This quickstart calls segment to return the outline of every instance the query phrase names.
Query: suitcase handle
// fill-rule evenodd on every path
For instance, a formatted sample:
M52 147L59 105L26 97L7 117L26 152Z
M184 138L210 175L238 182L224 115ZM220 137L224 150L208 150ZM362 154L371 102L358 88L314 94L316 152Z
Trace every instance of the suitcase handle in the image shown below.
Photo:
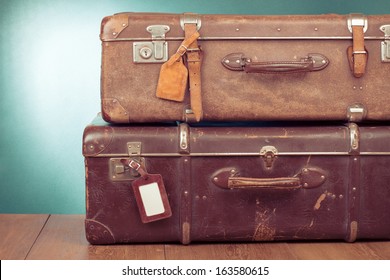
M235 71L244 71L247 73L262 73L269 74L276 73L274 74L283 73L292 73L309 72L322 70L327 67L329 63L329 59L324 56L325 55L312 53L296 61L275 61L255 62L251 59L246 57L243 53L233 53L224 57L221 62L223 66L230 70Z
M309 189L321 186L326 180L326 172L316 167L303 167L299 173L292 177L266 178L259 178L241 177L237 176L241 173L234 168L225 168L218 171L212 176L212 182L218 187L226 189L251 189L255 188L259 189L278 190L282 190Z

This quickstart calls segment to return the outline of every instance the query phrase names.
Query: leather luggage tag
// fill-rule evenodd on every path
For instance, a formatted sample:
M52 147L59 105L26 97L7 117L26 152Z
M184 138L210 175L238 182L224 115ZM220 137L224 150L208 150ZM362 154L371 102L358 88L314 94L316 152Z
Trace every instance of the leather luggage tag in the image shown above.
M157 88L156 92L156 96L159 98L165 99L173 101L182 102L184 99L186 88L187 87L188 73L187 67L183 64L183 56L187 51L188 47L201 35L197 32L196 32L182 42L175 54L170 57L170 59L161 66Z
M174 56L161 66L156 96L160 98L180 102L184 100L185 92L187 84L188 75L188 71L186 67L183 62L181 55L176 61Z
M163 181L161 174L148 174L143 166L134 160L130 160L125 162L131 168L138 171L142 176L132 182L132 186L139 211L141 220L143 223L147 223L169 218L172 214L168 198Z

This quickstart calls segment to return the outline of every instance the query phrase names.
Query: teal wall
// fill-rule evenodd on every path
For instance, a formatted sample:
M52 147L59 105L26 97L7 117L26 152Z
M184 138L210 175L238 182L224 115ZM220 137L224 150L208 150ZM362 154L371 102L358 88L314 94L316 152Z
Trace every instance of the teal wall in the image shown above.
M385 0L379 1L356 0L352 1L328 0L256 0L197 0L143 1L125 0L0 0L0 149L0 213L84 213L84 169L81 148L81 140L83 129L100 109L100 47L99 34L100 22L103 17L117 12L128 11L220 13L270 14L305 14L336 13L347 14L353 12L372 14L390 13L390 1Z

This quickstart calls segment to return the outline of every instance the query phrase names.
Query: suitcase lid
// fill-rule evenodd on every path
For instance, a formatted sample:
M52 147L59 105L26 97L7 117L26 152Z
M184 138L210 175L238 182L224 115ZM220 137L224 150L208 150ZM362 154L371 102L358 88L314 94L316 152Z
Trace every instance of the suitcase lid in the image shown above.
M141 124L125 125L114 125L104 122L99 114L91 124L85 128L83 138L83 156L88 157L127 157L133 155L148 157L175 157L190 156L194 157L205 156L264 156L270 154L275 156L326 155L340 156L345 155L390 155L390 126L384 125L371 125L359 126L353 123L342 125L326 124L322 123L297 125L261 123L233 123L201 124L190 126L184 123Z
M311 39L352 40L351 22L355 20L362 20L365 25L365 39L384 40L384 33L381 29L382 25L390 24L390 15L380 15L366 16L359 14L342 15L334 14L312 15L217 15L207 14L201 15L188 13L180 14L154 13L119 13L114 15L105 17L102 21L100 37L102 41L151 41L153 33L148 27L155 26L168 27L159 31L161 38L158 33L156 40L183 40L184 36L183 26L184 22L196 22L201 36L198 40L241 40L295 39L304 40Z
M351 153L355 136L358 132L357 125L325 125L313 126L305 125L301 126L275 125L271 127L264 124L248 123L244 125L235 123L201 126L203 125L190 126L186 124L169 123L161 124L114 125L104 122L100 115L84 130L83 143L83 156L88 157L125 157L135 154L139 156L151 157L166 156L170 157L193 156L263 156L269 152L279 156L302 155L347 155Z

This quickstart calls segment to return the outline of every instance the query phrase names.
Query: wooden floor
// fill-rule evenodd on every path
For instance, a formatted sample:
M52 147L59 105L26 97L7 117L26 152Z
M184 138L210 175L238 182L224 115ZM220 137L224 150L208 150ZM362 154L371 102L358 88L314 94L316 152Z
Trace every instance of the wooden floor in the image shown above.
M390 259L390 242L384 241L346 243L342 242L287 242L253 243L200 244L182 245L178 244L136 245L123 245L95 246L89 245L85 238L84 227L84 215L48 215L0 214L0 260L10 259L14 260L33 259L46 260L53 259L57 260L70 259L76 260L91 259L114 259L119 260L126 259L143 260L148 259L161 260L216 259L220 260L231 259L239 259L243 260L258 259L276 260L313 259L317 260L340 259L356 260L361 259L365 260L376 259Z

